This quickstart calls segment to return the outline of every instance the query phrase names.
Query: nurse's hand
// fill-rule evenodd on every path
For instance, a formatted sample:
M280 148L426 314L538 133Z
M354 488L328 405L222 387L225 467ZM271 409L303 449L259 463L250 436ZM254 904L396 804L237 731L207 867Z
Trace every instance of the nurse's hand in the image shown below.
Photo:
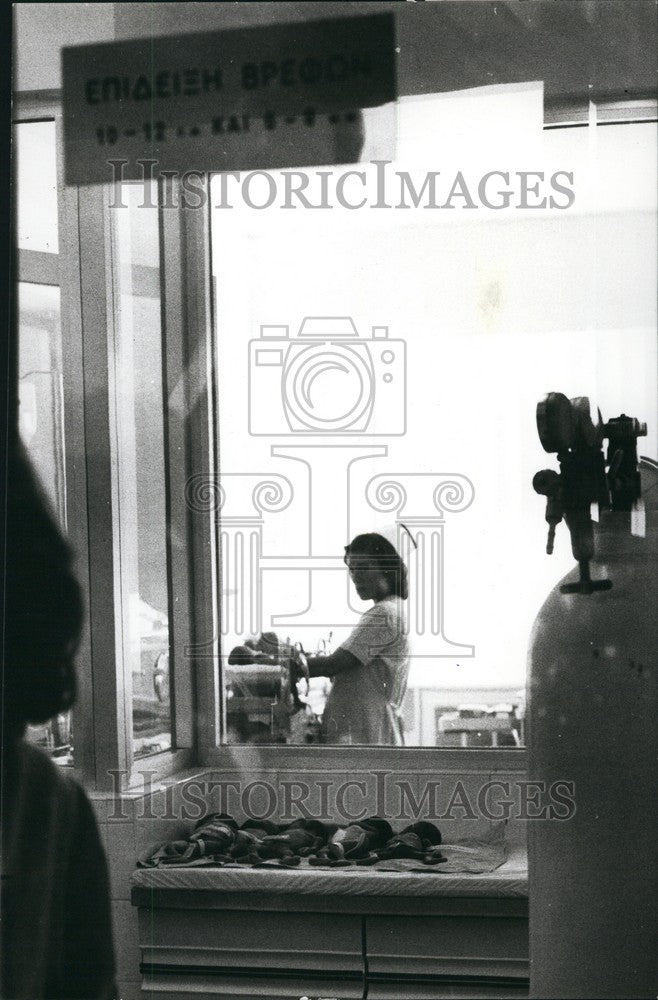
M303 679L306 681L306 694L308 694L310 685L310 672L308 662L306 656L299 643L297 643L290 658L291 670L291 678L294 684Z
M277 663L278 661L276 656L263 652L259 651L254 653L253 660L254 663L261 664L272 665Z

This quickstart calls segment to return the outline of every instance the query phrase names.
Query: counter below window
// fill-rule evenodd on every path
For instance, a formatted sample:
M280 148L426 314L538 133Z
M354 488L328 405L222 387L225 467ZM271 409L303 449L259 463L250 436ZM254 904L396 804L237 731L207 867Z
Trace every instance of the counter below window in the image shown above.
M365 869L318 870L175 868L138 870L132 876L132 904L138 908L143 985L151 1000L226 996L246 998L319 996L384 998L525 997L528 989L528 893L525 849L513 848L502 866L486 874L456 874L384 872Z

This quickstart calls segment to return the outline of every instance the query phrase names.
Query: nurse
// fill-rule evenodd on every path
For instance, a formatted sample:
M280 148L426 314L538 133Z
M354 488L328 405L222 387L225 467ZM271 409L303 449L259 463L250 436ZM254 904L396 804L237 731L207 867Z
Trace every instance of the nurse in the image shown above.
M380 533L357 535L345 549L344 559L359 598L373 602L347 639L329 656L298 656L298 674L309 677L326 676L332 679L332 687L326 703L322 723L322 742L333 744L400 745L404 742L402 720L402 705L406 690L409 668L409 646L403 605L408 595L407 568L396 547Z

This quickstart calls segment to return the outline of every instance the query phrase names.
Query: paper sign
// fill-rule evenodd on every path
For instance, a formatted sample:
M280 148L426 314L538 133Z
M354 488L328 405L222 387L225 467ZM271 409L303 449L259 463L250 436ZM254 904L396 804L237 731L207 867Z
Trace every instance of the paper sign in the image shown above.
M66 183L71 184L102 183L117 179L117 162L123 179L144 179L144 161L157 161L147 173L259 169L358 161L363 142L363 110L395 100L394 23L391 13L333 20L87 45L63 50L63 91Z

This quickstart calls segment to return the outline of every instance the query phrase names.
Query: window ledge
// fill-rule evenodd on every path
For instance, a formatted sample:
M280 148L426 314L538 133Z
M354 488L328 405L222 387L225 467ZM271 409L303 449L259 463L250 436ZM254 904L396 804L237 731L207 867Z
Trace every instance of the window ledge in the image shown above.
M469 749L424 747L318 746L280 746L274 745L252 746L226 745L209 750L204 756L203 763L208 767L230 771L262 769L267 771L294 769L309 771L317 768L343 771L385 769L395 772L404 772L487 773L503 771L525 771L527 766L527 748L473 748Z
M180 868L139 869L132 874L133 902L139 906L143 890L197 890L227 893L260 893L283 895L410 897L528 898L527 858L525 848L515 845L504 863L492 872L480 874L458 873L442 875L439 871L423 872L391 872L360 868L334 870L318 869Z

